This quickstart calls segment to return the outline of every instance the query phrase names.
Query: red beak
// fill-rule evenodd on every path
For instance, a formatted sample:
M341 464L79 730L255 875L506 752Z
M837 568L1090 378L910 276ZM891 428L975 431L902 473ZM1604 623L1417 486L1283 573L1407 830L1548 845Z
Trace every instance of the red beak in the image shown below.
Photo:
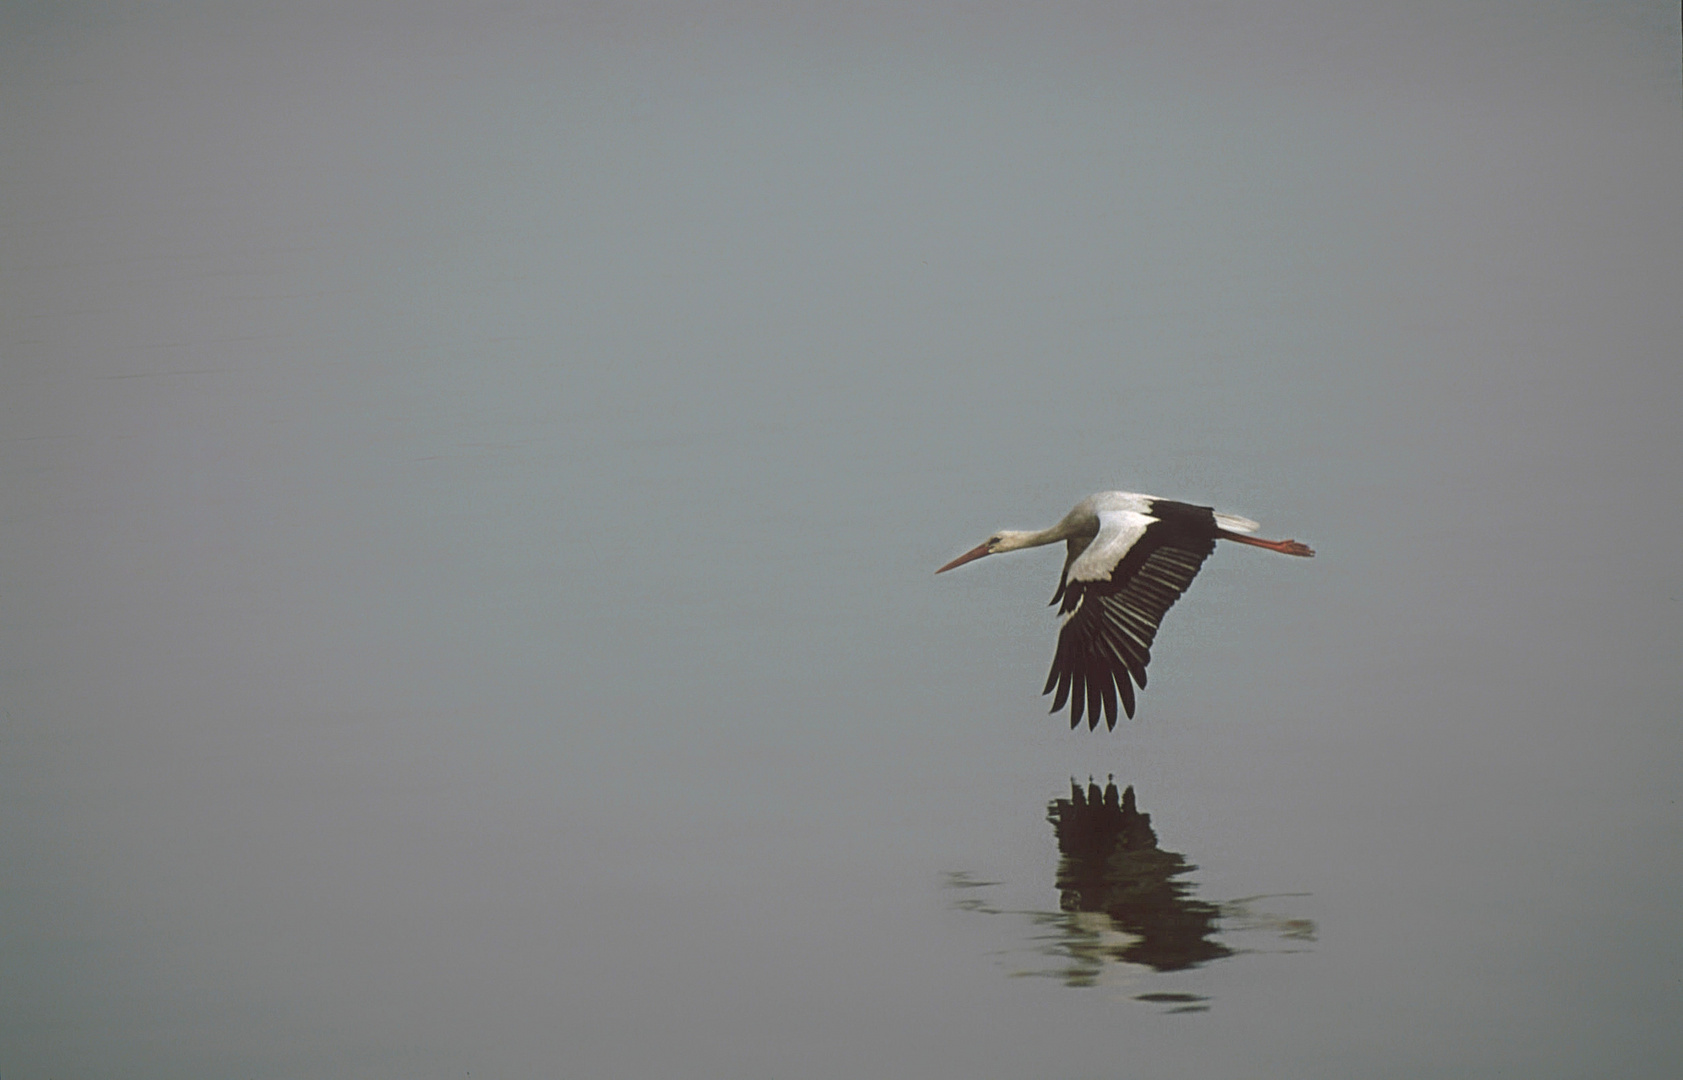
M983 543L976 548L960 556L937 570L937 574L947 571L990 554L987 543Z

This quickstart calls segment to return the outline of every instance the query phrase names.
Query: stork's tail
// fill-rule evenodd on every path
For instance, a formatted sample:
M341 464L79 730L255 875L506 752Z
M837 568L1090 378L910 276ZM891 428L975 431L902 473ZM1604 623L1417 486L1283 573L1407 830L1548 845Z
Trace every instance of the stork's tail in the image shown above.
M1260 527L1259 523L1239 516L1215 511L1213 515L1218 528L1240 533L1252 533Z

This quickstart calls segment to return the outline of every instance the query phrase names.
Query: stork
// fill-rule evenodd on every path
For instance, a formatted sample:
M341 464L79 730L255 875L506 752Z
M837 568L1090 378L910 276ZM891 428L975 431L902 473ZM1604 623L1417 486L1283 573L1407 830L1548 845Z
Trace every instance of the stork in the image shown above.
M1219 538L1292 556L1311 557L1315 552L1295 540L1267 540L1248 535L1259 527L1257 522L1213 509L1136 493L1109 491L1083 498L1059 523L1040 531L1002 530L937 570L938 574L992 554L1066 541L1067 557L1052 604L1058 604L1062 625L1056 651L1043 693L1056 692L1051 713L1069 704L1072 730L1087 716L1090 729L1096 729L1102 711L1109 730L1116 726L1118 696L1129 719L1135 715L1134 684L1144 690L1151 646L1164 615L1188 588Z

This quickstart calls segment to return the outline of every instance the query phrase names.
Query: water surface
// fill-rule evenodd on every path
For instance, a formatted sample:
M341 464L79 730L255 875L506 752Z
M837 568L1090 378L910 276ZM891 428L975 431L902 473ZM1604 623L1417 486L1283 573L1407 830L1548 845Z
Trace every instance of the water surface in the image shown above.
M0 1073L29 1077L1670 1076L1678 1066L1680 645L1680 104L1676 8L1663 6L1299 4L1267 10L803 6L107 5L11 10L0 31ZM1164 623L1137 719L1094 734L1045 715L1058 552L1005 555L935 578L933 569L1000 527L1042 528L1087 493L1115 487L1216 505L1315 546L1314 561L1224 547Z

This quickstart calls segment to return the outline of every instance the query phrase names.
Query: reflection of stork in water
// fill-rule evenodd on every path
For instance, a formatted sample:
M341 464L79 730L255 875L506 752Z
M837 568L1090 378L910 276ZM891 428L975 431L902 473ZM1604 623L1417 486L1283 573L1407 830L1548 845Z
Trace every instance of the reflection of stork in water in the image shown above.
M1198 899L1182 876L1197 868L1180 854L1160 849L1149 815L1138 811L1132 786L1119 795L1113 778L1102 790L1091 781L1085 790L1072 781L1069 798L1056 798L1047 805L1047 817L1055 829L1060 855L1055 883L1060 893L1060 912L1013 910L995 906L983 891L1003 883L975 879L962 872L949 872L947 888L969 892L952 907L977 913L1027 916L1047 931L1035 951L1062 961L1054 970L1017 970L1013 974L1056 978L1075 988L1108 983L1107 967L1120 966L1176 973L1243 952L1298 952L1302 944L1272 949L1238 948L1213 940L1219 932L1231 942L1234 935L1264 930L1292 943L1313 942L1316 928L1312 920L1281 916L1257 909L1256 902L1293 894L1259 895L1222 903ZM1135 995L1135 999L1171 1006L1170 1012L1205 1011L1207 998L1177 990L1157 990ZM1133 975L1117 971L1129 982Z
M1180 854L1159 849L1148 814L1139 813L1131 785L1119 797L1113 779L1102 792L1095 782L1084 792L1072 782L1070 798L1054 800L1047 809L1062 855L1057 875L1061 909L1075 916L1074 929L1107 937L1101 930L1121 931L1114 942L1097 947L1104 958L1149 966L1158 971L1183 970L1233 954L1233 950L1211 939L1219 931L1220 906L1191 896L1192 884L1176 879L1195 868Z

